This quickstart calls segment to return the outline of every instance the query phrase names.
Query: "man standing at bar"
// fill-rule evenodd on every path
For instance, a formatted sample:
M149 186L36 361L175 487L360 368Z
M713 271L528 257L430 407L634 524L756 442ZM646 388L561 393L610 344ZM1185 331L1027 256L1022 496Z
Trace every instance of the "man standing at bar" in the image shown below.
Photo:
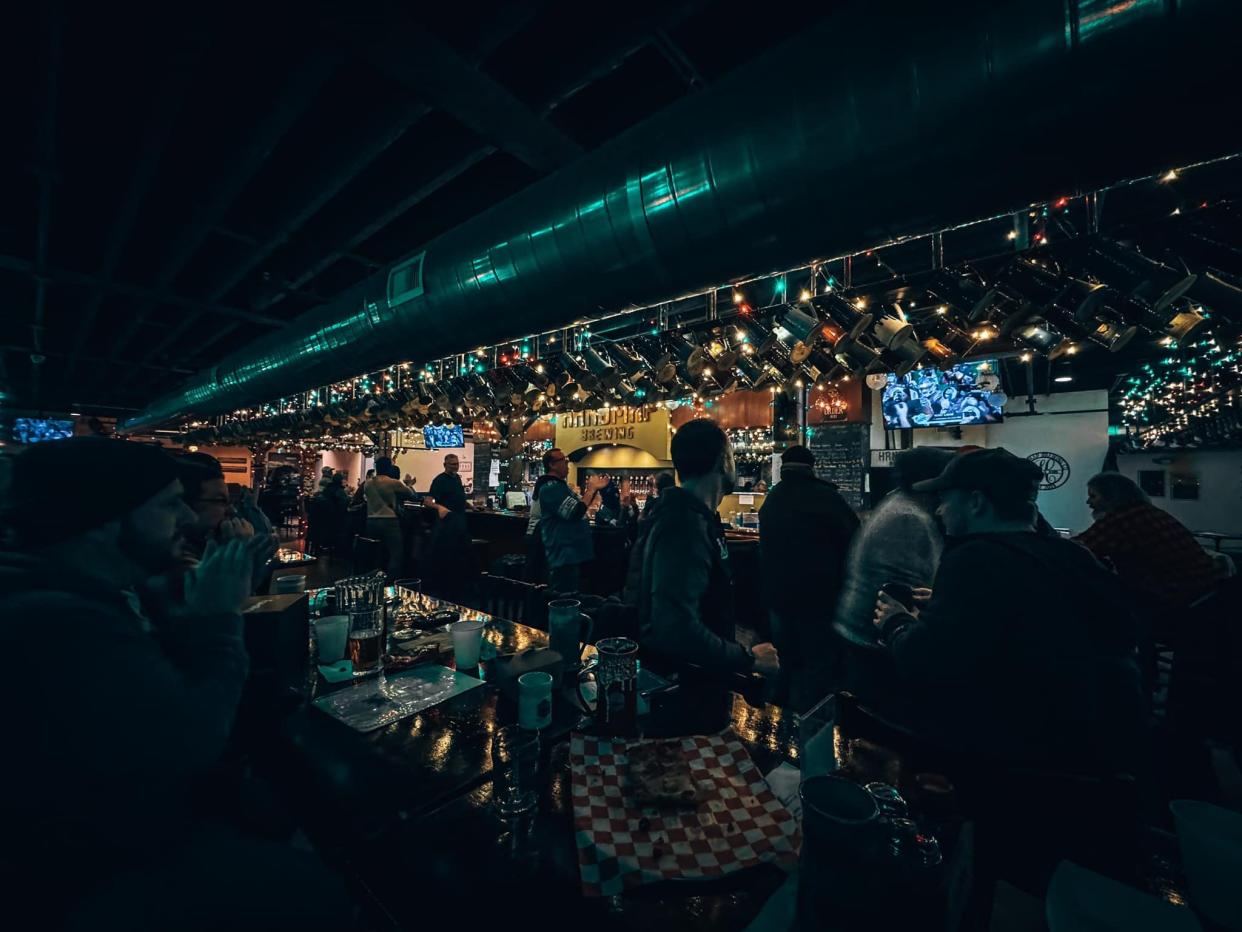
M814 455L806 446L794 445L783 451L779 483L768 493L760 510L760 549L764 602L770 613L773 638L784 660L777 701L803 712L838 684L840 646L830 627L842 586L846 554L859 525L858 518L833 484L814 476Z
M1079 544L1035 533L1035 501L1042 472L1033 464L998 447L953 457L939 477L915 483L914 491L940 494L939 514L949 539L934 581L932 596L922 609L907 609L885 593L879 594L874 616L917 711L916 730L938 744L1009 764L1093 774L1140 773L1145 769L1145 704L1137 661L1135 625L1124 606L1119 580Z
M460 463L457 454L449 453L443 458L444 471L433 480L424 502L436 511L438 518L429 543L428 559L430 570L427 582L429 589L442 597L460 601L472 572L469 529L466 514L467 507L465 491L459 475Z
M770 642L747 648L735 641L734 595L727 548L716 510L722 498L734 488L736 477L733 454L726 435L714 421L700 418L681 426L673 437L671 453L680 484L663 492L643 544L637 592L627 595L626 602L637 605L641 644L648 653L722 672L776 674L780 671L777 650Z
M389 581L401 576L404 560L404 546L399 512L404 502L413 500L414 496L399 479L393 477L391 461L386 457L380 457L376 462L376 475L366 480L363 486L363 493L367 508L366 527L368 537L381 541L385 554L385 568Z
M608 482L608 476L597 475L588 478L587 499L582 499L568 484L569 460L562 450L554 448L544 453L543 462L546 474L551 478L540 490L538 498L541 517L539 527L545 550L550 589L559 594L580 592L581 586L581 568L594 558L593 543L587 513L590 504Z

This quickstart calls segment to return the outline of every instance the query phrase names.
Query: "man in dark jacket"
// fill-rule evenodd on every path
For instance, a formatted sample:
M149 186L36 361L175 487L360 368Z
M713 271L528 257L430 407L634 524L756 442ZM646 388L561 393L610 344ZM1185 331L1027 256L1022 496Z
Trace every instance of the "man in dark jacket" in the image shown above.
M638 608L640 639L645 652L723 672L778 674L779 666L777 650L770 642L747 648L735 642L734 596L726 546L716 509L724 495L730 493L736 480L732 450L723 431L712 420L702 419L689 422L676 431L672 443L672 457L681 485L664 491L643 540L638 589L625 600Z
M0 811L7 832L3 879L46 910L73 913L82 927L201 928L199 921L226 925L226 917L263 907L262 883L301 855L275 845L237 845L197 814L191 803L192 788L219 759L231 732L248 667L240 609L250 590L252 567L271 540L260 536L208 544L201 560L185 577L184 601L162 610L136 595L145 580L169 569L180 532L197 519L185 502L175 463L157 447L118 439L82 437L36 445L15 459L4 509L7 536L0 557L0 636L11 659L6 688L21 708L7 718L7 740L22 753L7 770ZM325 883L314 871L300 880Z
M938 491L941 501L938 511L949 539L936 575L930 600L919 610L909 612L885 594L879 596L875 617L919 714L918 731L939 744L1009 764L1096 774L1137 773L1144 769L1146 711L1137 661L1134 623L1124 608L1119 581L1078 544L1034 533L1036 491L1042 474L1038 467L1000 448L956 456L939 477L914 484L915 491Z
M842 586L845 558L860 521L833 484L814 476L814 456L806 446L794 445L783 452L780 480L766 497L760 511L760 548L764 602L770 613L773 638L783 660L778 699L798 711L805 711L836 685L839 647L830 627Z

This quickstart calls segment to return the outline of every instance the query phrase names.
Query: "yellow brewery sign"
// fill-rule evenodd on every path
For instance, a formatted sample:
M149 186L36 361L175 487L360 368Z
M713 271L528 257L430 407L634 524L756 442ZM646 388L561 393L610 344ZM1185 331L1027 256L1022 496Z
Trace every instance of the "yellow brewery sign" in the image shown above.
M592 411L563 413L557 416L554 444L568 454L588 446L613 444L632 447L645 451L658 460L664 461L670 459L670 412L661 406L654 409L610 408Z

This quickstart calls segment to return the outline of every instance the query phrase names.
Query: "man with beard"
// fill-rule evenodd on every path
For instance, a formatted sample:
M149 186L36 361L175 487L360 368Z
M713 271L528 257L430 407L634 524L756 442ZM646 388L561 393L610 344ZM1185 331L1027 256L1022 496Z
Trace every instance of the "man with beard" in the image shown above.
M770 642L747 648L735 641L734 596L727 549L716 510L723 497L731 492L737 482L733 455L726 435L714 421L700 418L681 426L673 437L671 453L680 484L663 492L643 545L636 592L625 601L638 607L641 646L649 653L719 671L743 673L757 672L773 678L780 671L777 650Z
M39 903L49 927L69 915L82 927L199 928L210 918L263 909L263 882L288 869L287 849L232 842L194 810L192 790L218 760L229 738L248 668L240 608L250 591L252 567L272 546L272 539L256 536L207 545L200 562L186 574L183 601L153 608L137 595L145 579L169 571L181 531L197 519L185 501L176 463L157 447L114 439L80 437L33 446L14 461L4 511L6 538L0 557L0 624L9 664L7 688L22 706L7 721L7 736L22 757L9 768L1 808L11 854L3 876L27 902Z

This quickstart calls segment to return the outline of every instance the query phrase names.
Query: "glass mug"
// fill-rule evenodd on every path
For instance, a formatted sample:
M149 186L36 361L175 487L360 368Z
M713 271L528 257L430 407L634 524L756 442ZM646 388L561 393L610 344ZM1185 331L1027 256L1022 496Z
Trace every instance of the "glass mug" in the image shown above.
M581 665L582 653L589 642L593 629L593 619L580 611L581 604L578 600L568 599L549 601L548 609L549 648L561 655L565 664L564 668L567 674L576 673Z
M349 612L349 630L347 644L348 655L353 667L355 675L366 675L380 671L383 650L384 620L384 608L357 608Z
M596 643L597 656L578 674L577 695L582 708L599 723L612 725L634 721L637 717L639 661L638 657L639 645L632 639L620 637L602 639ZM596 680L596 697L593 705L582 688L590 676Z

